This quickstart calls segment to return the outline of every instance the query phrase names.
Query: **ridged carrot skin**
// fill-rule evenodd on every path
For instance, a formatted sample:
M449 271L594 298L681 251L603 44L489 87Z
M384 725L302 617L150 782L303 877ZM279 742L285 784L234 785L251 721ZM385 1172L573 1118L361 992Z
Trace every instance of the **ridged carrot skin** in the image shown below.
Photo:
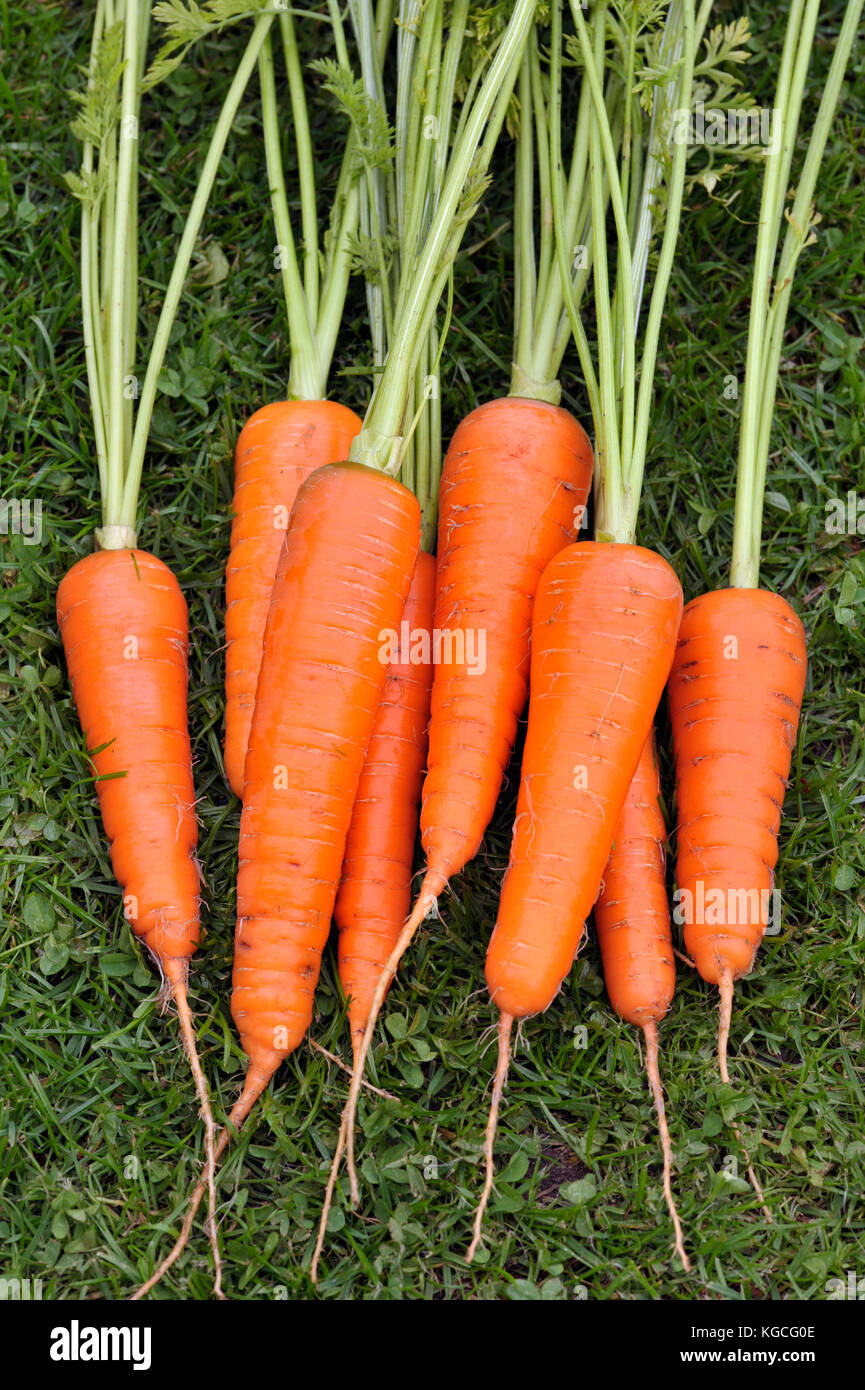
M482 404L459 424L444 461L439 498L438 561L435 625L439 630L484 635L486 670L473 672L469 662L438 665L434 675L428 768L423 790L421 826L428 876L435 893L475 855L494 811L527 694L532 606L540 577L551 558L577 535L592 479L592 446L584 430L568 411L541 401L509 397Z
M356 1049L364 1034L375 987L410 909L413 860L418 826L418 807L426 758L433 666L429 659L411 661L412 649L420 633L432 634L436 565L433 556L420 552L400 625L409 637L409 649L400 651L400 659L389 664L354 804L334 914L339 933L339 973L346 996L353 1045Z
M502 1012L518 1019L544 1011L551 1003L571 965L598 893L624 802L670 671L682 609L681 585L670 566L657 554L636 546L587 542L567 547L548 564L537 590L532 626L531 691L528 726L510 861L503 885L497 922L487 953L486 978L494 1002Z
M76 563L62 579L57 596L57 613L75 704L97 777L96 788L115 875L124 891L126 917L172 984L186 980L188 961L199 941L199 873L196 859L197 827L187 711L188 614L184 597L172 572L161 560L141 549L97 551Z
M675 968L665 866L666 828L660 805L660 785L653 735L645 743L621 812L593 916L602 956L605 983L612 1007L623 1020L640 1027L661 1021L670 1008L675 988Z
M806 678L807 658L804 630L797 615L783 598L766 590L733 588L710 592L691 601L685 608L669 689L677 781L677 881L690 898L683 896L685 943L703 979L720 986L723 977L734 980L749 972L766 926L766 894L772 891L778 852L777 839ZM688 920L705 903L704 921Z
M353 411L335 402L286 400L272 403L253 413L241 432L235 450L235 483L230 553L226 571L226 715L225 756L226 776L235 795L242 796L245 761L270 596L288 520L299 486L316 468L345 458L362 422Z
M232 1010L250 1064L245 1095L259 1094L281 1061L300 1043L309 1026L322 949L328 936L354 802L387 668L381 659L382 629L398 630L419 549L420 513L415 497L399 483L371 469L355 464L335 464L319 469L300 486L273 587L248 752L240 840Z

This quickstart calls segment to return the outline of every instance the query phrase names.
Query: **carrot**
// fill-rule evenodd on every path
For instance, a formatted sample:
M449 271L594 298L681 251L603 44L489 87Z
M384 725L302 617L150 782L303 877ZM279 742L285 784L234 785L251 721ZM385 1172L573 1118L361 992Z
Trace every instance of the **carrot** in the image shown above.
M422 650L423 634L431 641L436 565L431 554L420 552L401 623L399 658L389 664L354 804L334 914L339 933L339 975L347 998L353 1050L357 1052L365 1031L376 984L409 911L418 804L425 761L433 664Z
M314 469L347 455L351 441L362 426L357 414L336 402L288 400L272 403L253 413L238 438L235 456L235 482L230 554L226 572L226 709L225 762L227 779L236 795L243 796L243 775L269 601L288 520L299 486Z
M412 494L398 483L360 465L344 464L320 468L300 487L273 588L249 746L241 828L232 1013L250 1064L243 1093L230 1119L236 1128L281 1062L301 1041L311 1021L313 994L334 905L352 809L387 669L380 659L381 629L398 629L419 546L419 507Z
M474 856L494 810L527 693L532 604L537 583L546 563L575 535L591 482L592 445L570 412L544 401L508 397L480 406L458 425L444 462L440 487L435 629L449 635L450 649L456 658L438 663L433 679L427 776L424 780L420 823L426 868L416 903L394 945L370 1005L365 1036L356 1052L354 1078L344 1114L348 1127L348 1164L353 1196L357 1190L353 1159L354 1112L368 1052L386 990L416 932L449 879ZM501 477L509 479L503 494Z
M303 246L299 254L290 213L283 163L278 95L271 35L267 36L258 58L266 162L286 313L289 344L288 399L268 404L251 415L237 440L230 553L226 571L226 676L225 771L231 790L242 797L245 762L270 595L288 520L299 486L314 469L348 457L350 444L361 428L361 419L345 406L324 399L350 275L352 242L358 230L359 202L357 155L353 138L348 135L322 246L319 231L319 195L302 65L292 12L286 8L277 16L296 153ZM335 51L342 57L346 43L338 10L331 13Z
M554 1000L584 937L586 920L598 896L620 818L672 661L682 606L681 585L664 558L635 544L637 514L647 451L648 420L660 322L681 212L686 153L681 145L666 160L666 218L637 374L636 341L643 282L632 244L636 226L626 204L632 198L651 238L651 198L644 197L650 159L640 154L644 181L627 191L634 143L623 140L619 154L604 93L609 38L605 6L598 7L587 24L579 5L571 4L589 100L581 104L577 143L588 150L598 371L571 287L567 212L561 151L562 3L552 0L549 99L543 128L549 132L546 159L556 256L592 409L596 438L595 542L578 543L560 552L544 570L533 611L529 719L511 852L486 963L487 985L500 1014L498 1060L484 1142L485 1178L466 1259L471 1262L481 1240L483 1217L493 1187L495 1133L509 1063L513 1021L545 1011ZM689 109L694 57L694 0L684 0L677 104ZM611 291L604 226L609 195L618 252L615 287ZM658 14L637 17L628 43L654 45ZM625 121L633 119L634 92L623 93Z
M672 1191L672 1150L659 1071L657 1026L669 1010L675 987L675 968L665 874L666 825L659 804L660 786L653 734L647 740L625 798L593 917L600 947L607 992L614 1010L624 1020L642 1029L646 1044L646 1068L657 1113L663 1158L663 1191L675 1232L675 1247L685 1271L690 1272L690 1262L685 1251L681 1224Z
M425 419L428 402L438 398L438 369L443 341L438 335L435 312L451 277L451 267L463 234L478 205L492 153L508 109L522 53L534 19L537 0L516 0L493 48L485 50L459 110L456 95L463 41L469 28L469 0L458 0L445 27L443 7L424 7L417 26L402 26L398 48L397 119L394 128L394 180L388 180L384 159L370 164L362 192L362 213L379 232L367 252L378 254L383 210L394 207L396 252L389 266L381 260L370 277L375 360L380 362L379 341L384 335L388 345L362 430L352 443L350 457L396 475L404 464L426 510L432 449L420 448L416 469L410 457L410 438ZM325 1233L327 1213L347 1140L353 1144L353 1113L375 1021L393 972L392 964L403 932L376 985L341 1123L310 1271L314 1280ZM375 109L379 128L388 128L380 100L381 74L364 68L364 94L368 110ZM374 61L376 48L370 4L359 5L361 49ZM419 399L417 385L425 361L432 367ZM437 438L437 411L427 437ZM357 1192L357 1177L351 1164L352 1194ZM453 296L449 293L445 325L449 322ZM414 105L409 98L414 90L419 96Z
M492 1188L495 1117L505 1078L512 1022L547 1010L558 992L585 934L585 923L596 900L622 809L672 663L682 606L681 586L666 560L642 547L584 542L561 551L545 569L536 596L532 626L531 691L528 726L512 845L495 928L487 951L486 976L490 994L501 1015L499 1061L491 1115L485 1142L486 1180L467 1257L471 1261L480 1240L483 1215Z
M862 0L847 3L791 209L787 197L801 109L820 6L798 0L789 11L773 109L780 128L765 157L760 215L750 300L748 344L740 425L730 587L693 599L686 608L669 692L677 777L679 914L685 923L685 941L702 977L719 989L718 1063L721 1080L729 1084L727 1056L735 981L750 972L770 914L781 814L806 679L807 657L803 625L784 598L759 587L762 516L776 394L787 315L798 257L816 238L819 217L813 204L820 166L863 7ZM732 1131L744 1150L748 1175L767 1221L773 1218L736 1125ZM778 254L779 234L786 223L784 241Z
M206 1130L209 1184L213 1183L214 1124L197 1051L187 992L189 960L199 943L200 876L196 857L197 829L190 743L186 716L188 630L187 607L176 578L162 561L144 550L123 548L96 552L77 562L62 580L57 592L57 612L73 696L96 778L96 788L114 873L124 892L124 915L161 970L166 997L174 999Z
M718 1063L722 1081L729 1083L727 1054L734 981L749 973L766 927L778 853L778 834L807 671L805 636L801 621L782 597L764 590L731 588L712 592L691 601L685 609L669 688L677 780L677 874L679 909L685 923L684 942L702 977L720 990ZM748 1173L768 1220L772 1219L749 1159Z
M81 290L83 339L102 504L102 526L95 532L99 551L77 562L58 589L58 616L76 704L97 778L97 789L115 872L124 890L127 919L160 967L165 993L175 1001L205 1129L204 1185L209 1197L207 1224L215 1271L215 1292L221 1297L221 1266L215 1216L215 1131L187 996L188 962L199 940L199 875L194 853L197 839L190 745L186 714L188 623L186 606L176 580L163 562L139 547L136 530L139 490L158 383L206 207L231 127L273 16L259 16L217 118L180 241L139 390L129 391L129 382L138 382L138 131L149 28L149 8L131 0L116 5L97 0L87 81L71 131L82 144L81 168L66 179L81 205Z

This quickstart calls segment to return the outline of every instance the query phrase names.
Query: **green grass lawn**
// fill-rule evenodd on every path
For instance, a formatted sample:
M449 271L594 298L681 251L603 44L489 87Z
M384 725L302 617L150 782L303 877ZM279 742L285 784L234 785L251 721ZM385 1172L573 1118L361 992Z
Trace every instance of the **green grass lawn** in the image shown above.
M547 1014L526 1023L506 1094L486 1244L471 1269L465 1263L494 1055L482 965L509 843L518 764L481 853L441 901L441 918L422 933L389 997L372 1073L399 1101L362 1101L362 1208L350 1213L342 1188L320 1282L321 1298L494 1299L824 1299L827 1279L865 1270L862 977L865 912L862 789L865 766L865 557L860 536L826 533L827 499L865 490L865 282L862 196L865 89L860 43L819 182L820 237L800 263L782 371L765 520L764 583L788 597L804 620L812 662L781 838L782 931L766 939L753 974L738 987L731 1050L735 1092L715 1080L715 993L682 963L674 1005L660 1035L676 1157L675 1186L695 1268L689 1278L673 1263L654 1121L637 1035L610 1012L592 939ZM61 180L74 158L67 93L86 54L89 21L80 8L53 2L16 10L0 4L5 116L0 165L1 497L42 499L41 543L0 535L0 962L0 1277L42 1278L45 1298L127 1297L170 1246L202 1154L201 1126L174 1018L158 1011L156 976L124 924L65 673L53 604L62 571L90 549L99 510L79 319L76 212ZM223 574L228 542L233 441L250 411L284 393L285 334L254 85L223 163L204 233L228 258L229 278L187 294L167 361L173 373L157 409L140 509L140 541L174 568L190 605L190 707L208 931L190 977L203 1058L220 1119L236 1098L245 1063L228 1011L239 812L222 774ZM680 573L687 598L727 581L739 404L729 386L742 381L760 174L751 166L690 197L662 335L641 540L663 551ZM314 1296L306 1272L347 1077L306 1045L287 1061L221 1172L220 1211L227 1291L236 1300ZM151 333L206 137L239 50L237 33L204 45L154 97L142 134L143 333ZM448 434L465 411L508 389L511 314L510 149L501 149L496 180L456 267L455 318L442 380ZM362 410L367 386L363 295L355 290L337 357L331 393ZM750 87L770 105L784 15L762 0L744 7L755 35ZM332 942L326 953L311 1036L328 1050L348 1052ZM205 1299L212 1279L202 1227L155 1297ZM734 1116L744 1132L776 1220L767 1226L746 1183L731 1177ZM821 27L806 111L814 113L842 5L829 3ZM574 352L564 367L565 402L589 418ZM313 109L322 156L335 119L323 102ZM665 711L660 726L668 810L673 806Z

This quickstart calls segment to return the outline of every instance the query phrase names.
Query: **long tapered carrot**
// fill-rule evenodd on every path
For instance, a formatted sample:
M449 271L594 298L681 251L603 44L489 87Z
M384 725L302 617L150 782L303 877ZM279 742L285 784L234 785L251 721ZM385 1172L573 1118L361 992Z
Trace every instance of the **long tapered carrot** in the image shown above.
M221 1265L215 1216L214 1128L204 1077L198 1060L187 994L188 961L198 939L198 871L194 858L196 835L186 701L187 612L178 584L162 562L137 547L138 498L159 380L204 215L232 124L274 16L258 15L214 125L149 349L139 392L127 390L140 368L138 232L139 130L151 11L136 0L96 0L90 62L73 133L82 143L81 170L66 177L81 205L81 291L83 340L102 503L102 525L95 534L101 552L74 566L59 588L58 612L79 712L98 775L112 780L97 783L116 874L126 890L128 918L158 962L176 1004L205 1127L204 1185L208 1193L207 1228L215 1267L215 1292L221 1297Z
M125 916L160 968L167 996L174 1000L204 1122L206 1149L205 1178L210 1200L208 1229L219 1275L215 1220L215 1130L204 1078L198 1058L187 995L188 963L198 944L200 877L196 857L197 827L187 711L188 622L186 604L176 579L163 562L144 550L127 548L95 552L75 564L63 578L57 592L57 612L73 696L96 777L96 788L115 875L123 890Z
M352 1077L363 1074L362 1055L364 1038L381 982L386 990L392 977L385 969L410 909L412 869L418 826L418 808L426 756L433 663L433 617L436 564L431 554L420 552L400 628L398 656L390 662L362 772L347 841L343 875L333 912L339 932L339 974L348 1003L353 1059ZM311 1281L315 1284L345 1140L342 1127L324 1199L310 1270ZM353 1195L357 1186L353 1165L349 1171Z
M231 1011L249 1062L242 1092L227 1122L235 1130L241 1126L282 1061L300 1044L310 1024L323 947L329 933L353 805L388 665L382 658L382 630L398 631L420 544L420 509L414 496L401 484L364 465L343 462L318 469L300 486L282 549L270 601L247 757L240 835L236 930ZM186 1245L197 1197L194 1192L181 1236L149 1285L169 1269Z
M360 1048L379 977L408 915L421 786L426 760L430 699L433 674L432 639L436 562L429 553L420 552L400 625L398 656L389 663L353 809L334 914L339 933L339 975L346 994L353 1052Z
M246 1086L261 1091L279 1064L301 1041L310 1023L322 948L329 931L354 801L387 667L381 656L381 630L398 628L418 552L420 516L417 500L401 484L359 464L341 464L318 469L300 489L273 590L247 760L241 831L232 1013L251 1064Z
M230 553L226 571L226 702L225 763L227 780L235 794L242 797L244 768L270 596L289 517L299 486L316 468L347 456L351 442L362 426L356 413L336 402L286 400L269 404L252 414L239 436L235 454L235 481Z
M386 990L418 928L451 876L460 871L476 852L493 811L527 694L532 603L543 568L579 529L591 481L592 449L584 430L569 412L548 402L508 396L480 406L459 424L445 458L440 488L435 628L448 635L452 659L438 663L433 679L428 764L422 795L421 834L427 869L415 904L391 953L373 998L344 1114L347 1158L353 1197L358 1193L353 1160L354 1120L365 1062Z
M586 542L567 547L547 566L538 588L532 624L531 689L528 726L512 845L495 928L487 951L486 976L491 998L507 1021L546 1011L558 992L585 934L585 923L597 897L629 785L639 762L672 661L682 606L681 587L672 569L659 555L637 546ZM472 1259L481 1237L483 1215L492 1187L495 1126L490 1123L485 1140L486 1181L467 1258ZM509 1043L509 1028L501 1028L496 1109L506 1068L500 1053Z
M646 741L624 801L593 917L602 956L605 983L612 1006L622 1019L642 1029L646 1044L646 1069L657 1113L663 1160L663 1189L674 1230L676 1251L686 1272L691 1270L672 1189L672 1150L659 1071L657 1026L670 1008L675 986L675 967L665 873L666 827L659 803L660 785L653 734Z

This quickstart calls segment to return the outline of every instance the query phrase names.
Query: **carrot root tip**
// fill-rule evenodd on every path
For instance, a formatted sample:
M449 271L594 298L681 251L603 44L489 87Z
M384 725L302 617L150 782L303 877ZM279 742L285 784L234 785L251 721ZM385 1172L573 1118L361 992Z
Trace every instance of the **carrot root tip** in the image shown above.
M497 1064L483 1150L485 1163L485 1182L475 1213L472 1239L465 1255L466 1264L471 1264L482 1238L483 1219L494 1186L494 1149L500 1104L507 1077L511 1054L511 1039L514 1017L504 1012L500 1015L498 1032L499 1046Z

